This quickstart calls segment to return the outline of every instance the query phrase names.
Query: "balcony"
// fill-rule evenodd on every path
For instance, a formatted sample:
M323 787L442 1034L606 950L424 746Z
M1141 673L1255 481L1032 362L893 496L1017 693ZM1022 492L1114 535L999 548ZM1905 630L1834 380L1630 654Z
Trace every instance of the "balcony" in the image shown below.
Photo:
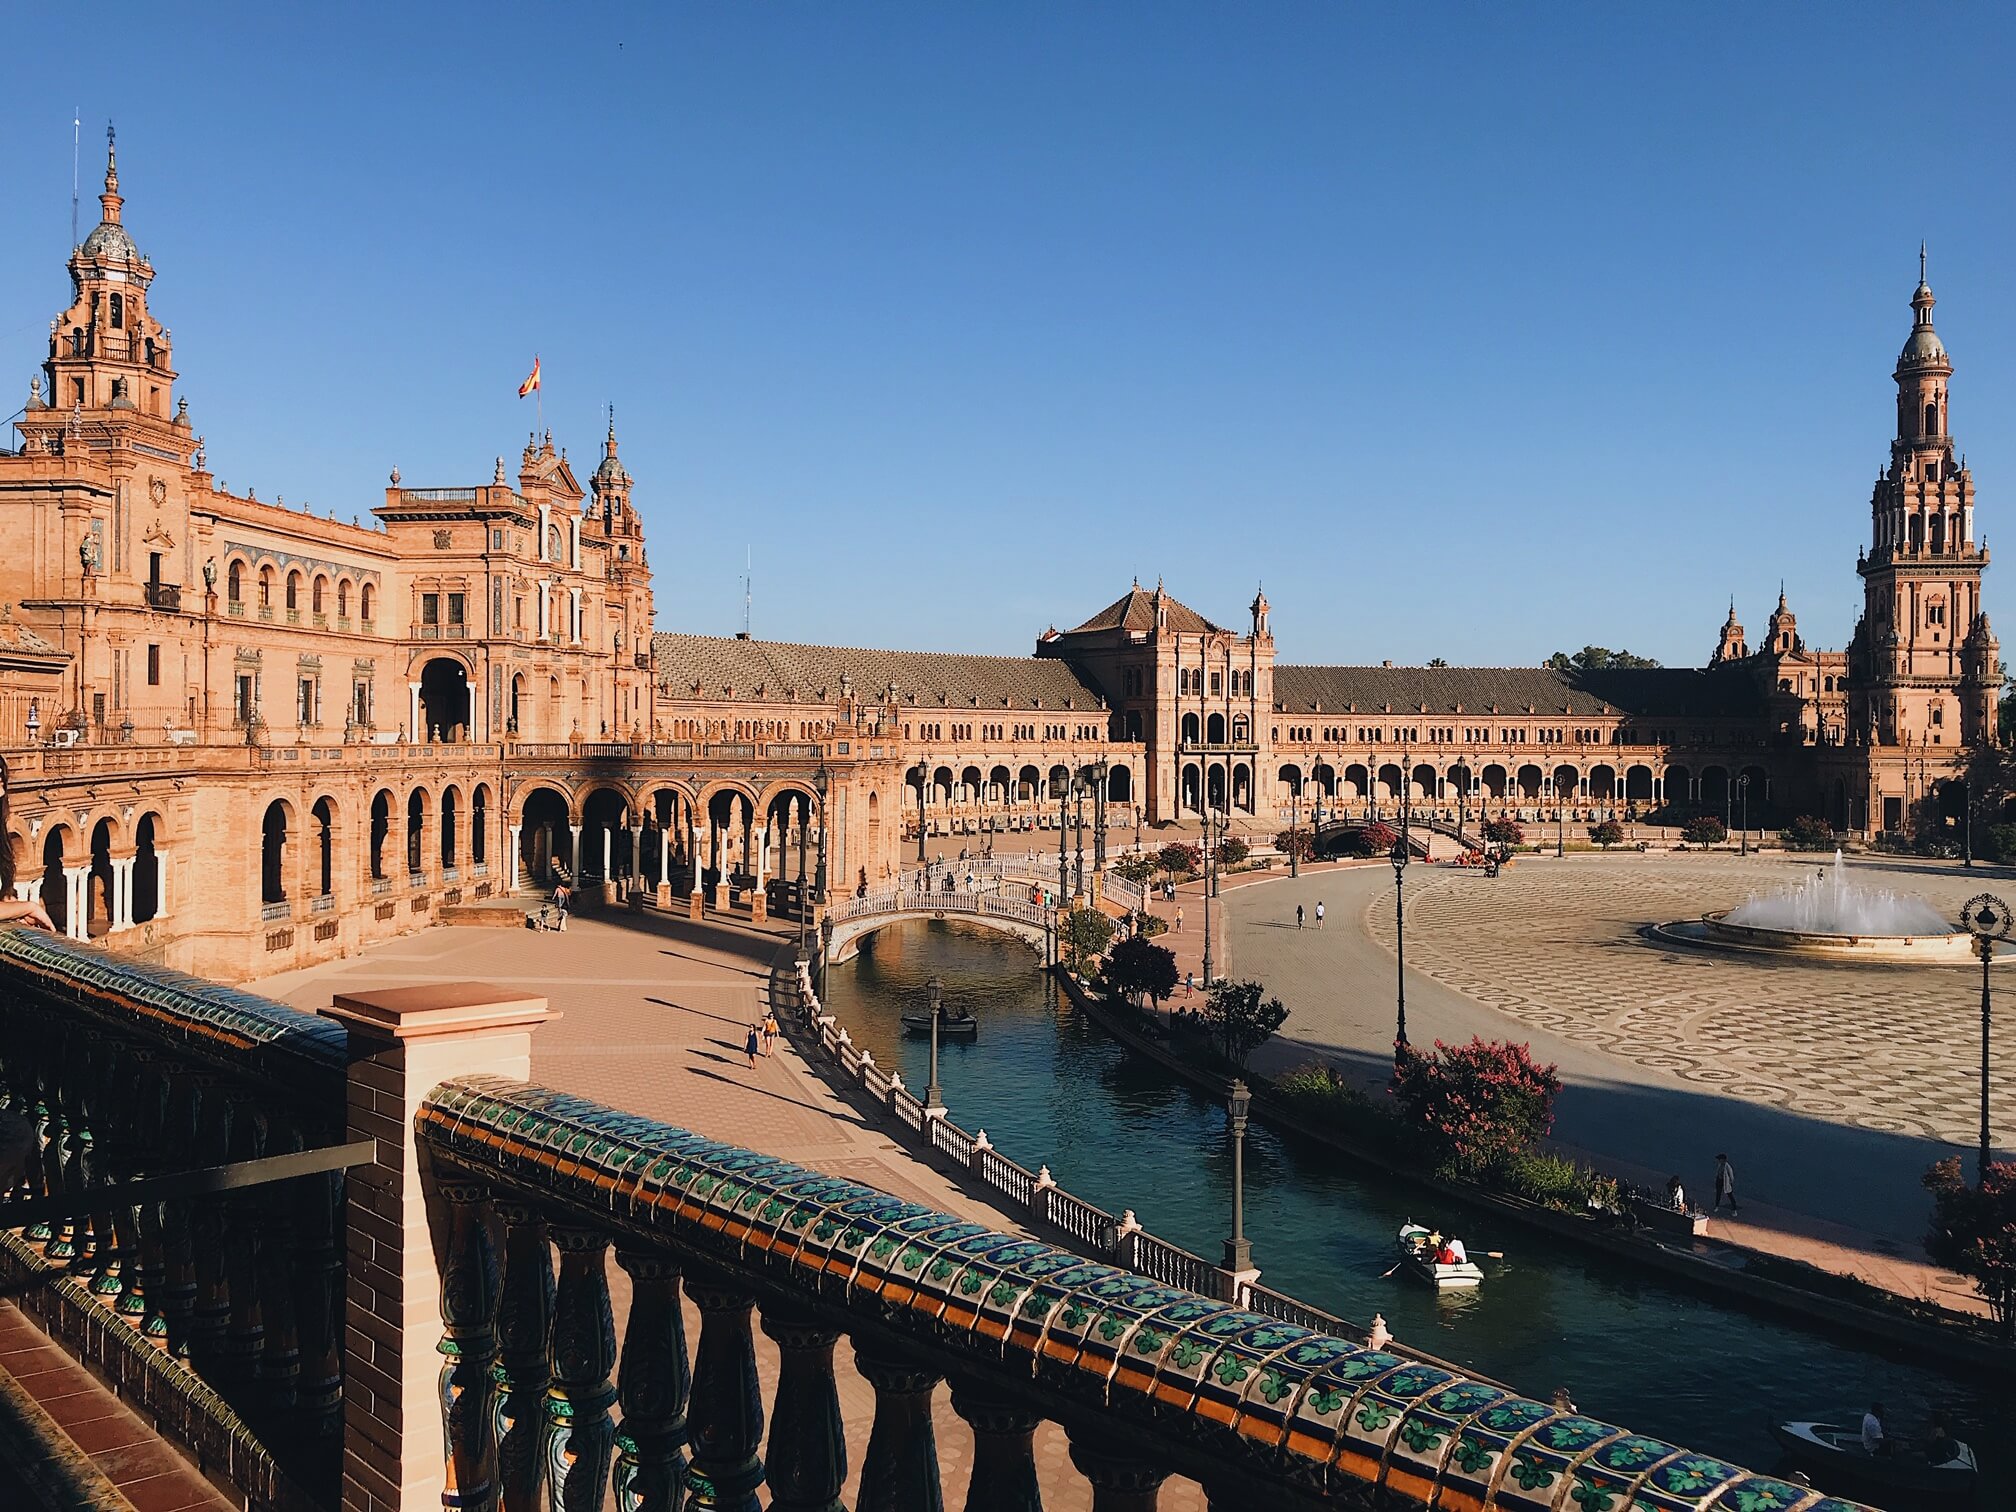
M468 632L466 623L451 623L446 625L420 625L416 631L416 638L424 640L457 639L467 638Z
M160 612L176 613L180 611L180 585L150 582L143 585L143 594L149 607Z
M241 600L232 600L227 602L227 612L229 616L243 618L246 614L246 604Z

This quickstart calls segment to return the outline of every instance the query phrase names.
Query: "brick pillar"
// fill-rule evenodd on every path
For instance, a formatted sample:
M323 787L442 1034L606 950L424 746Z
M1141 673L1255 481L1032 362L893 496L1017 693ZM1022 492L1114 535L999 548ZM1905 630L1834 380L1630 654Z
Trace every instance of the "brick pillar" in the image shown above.
M552 1016L545 1000L484 983L448 983L337 996L327 1013L349 1028L348 1138L377 1140L378 1159L349 1173L346 1221L346 1332L342 1512L408 1512L441 1505L446 1476L438 1346L443 1337L440 1263L450 1222L413 1137L414 1120L423 1098L443 1080L479 1074L528 1079L531 1031Z

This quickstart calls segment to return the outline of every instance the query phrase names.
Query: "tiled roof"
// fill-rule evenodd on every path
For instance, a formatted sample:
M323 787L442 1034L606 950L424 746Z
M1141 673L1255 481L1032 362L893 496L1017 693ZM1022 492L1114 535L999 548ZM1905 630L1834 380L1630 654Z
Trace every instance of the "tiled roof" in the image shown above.
M1125 595L1068 633L1073 635L1113 630L1148 631L1155 627L1154 595L1144 590L1136 583ZM1164 593L1168 629L1177 633L1200 634L1222 629Z
M58 648L30 626L14 619L9 615L0 616L0 653L8 652L31 655L54 656L63 654Z
M1524 714L1530 705L1536 716L1598 715L1606 711L1635 717L1746 716L1762 712L1761 694L1755 679L1741 666L1708 669L1660 668L1561 673L1548 668L1319 667L1277 665L1274 670L1274 699L1284 713L1344 713L1383 713L1390 702L1393 712L1438 715L1497 713Z
M877 702L894 682L900 702L932 707L994 709L1098 709L1100 694L1063 660L912 652L807 645L661 632L653 641L657 675L675 697L687 695L697 681L701 697L786 700L794 692L801 702L838 701L843 677L850 678L856 695Z

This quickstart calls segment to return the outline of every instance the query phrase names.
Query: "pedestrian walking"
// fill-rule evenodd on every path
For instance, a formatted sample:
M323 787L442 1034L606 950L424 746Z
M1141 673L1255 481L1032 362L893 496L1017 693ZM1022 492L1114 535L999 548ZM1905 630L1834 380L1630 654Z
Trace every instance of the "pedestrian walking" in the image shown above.
M1194 995L1195 977L1194 971L1186 973L1185 982L1185 993L1186 997Z
M556 911L557 918L556 929L561 932L565 932L571 897L571 891L563 881L555 884L552 900Z
M1175 910L1174 923L1174 928L1176 933L1180 934L1183 930L1184 914L1183 910L1180 906Z
M1711 1211L1718 1213L1726 1199L1733 1217L1741 1217L1735 1193L1735 1180L1733 1168L1726 1153L1717 1153L1714 1180L1714 1202Z
M1304 906L1298 903L1295 910L1296 924L1298 931L1304 927Z
M760 1036L758 1024L752 1023L747 1030L744 1048L750 1069L755 1068L760 1048Z
M1325 914L1325 903L1320 899L1315 906L1315 917L1317 928L1322 930Z
M772 1056L774 1049L774 1044L780 1032L780 1028L773 1012L767 1010L761 1026L762 1038L762 1052L765 1057Z

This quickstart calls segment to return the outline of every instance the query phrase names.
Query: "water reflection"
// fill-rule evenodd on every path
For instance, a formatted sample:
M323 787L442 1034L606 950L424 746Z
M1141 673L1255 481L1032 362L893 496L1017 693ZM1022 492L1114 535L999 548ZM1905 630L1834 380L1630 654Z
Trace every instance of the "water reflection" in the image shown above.
M1247 1147L1246 1229L1268 1284L1362 1323L1382 1313L1397 1336L1543 1397L1565 1384L1585 1412L1765 1468L1778 1460L1765 1426L1773 1418L1839 1414L1881 1397L1904 1432L1917 1434L1935 1407L1947 1411L1989 1466L2016 1431L2016 1395L1953 1378L1722 1306L1584 1250L1450 1206L1252 1124ZM898 1014L923 1000L923 982L935 972L944 978L947 1003L968 1007L982 1020L975 1042L940 1045L940 1078L952 1117L1031 1169L1047 1163L1062 1186L1116 1214L1130 1207L1152 1232L1215 1259L1229 1230L1230 1165L1224 1109L1128 1053L1069 1009L1025 945L955 921L906 923L874 935L857 961L832 972L828 1003L862 1047L921 1087L928 1067L928 1041L902 1036ZM1459 1232L1473 1252L1502 1249L1477 1293L1440 1295L1402 1275L1387 1276L1398 1226L1410 1216Z

